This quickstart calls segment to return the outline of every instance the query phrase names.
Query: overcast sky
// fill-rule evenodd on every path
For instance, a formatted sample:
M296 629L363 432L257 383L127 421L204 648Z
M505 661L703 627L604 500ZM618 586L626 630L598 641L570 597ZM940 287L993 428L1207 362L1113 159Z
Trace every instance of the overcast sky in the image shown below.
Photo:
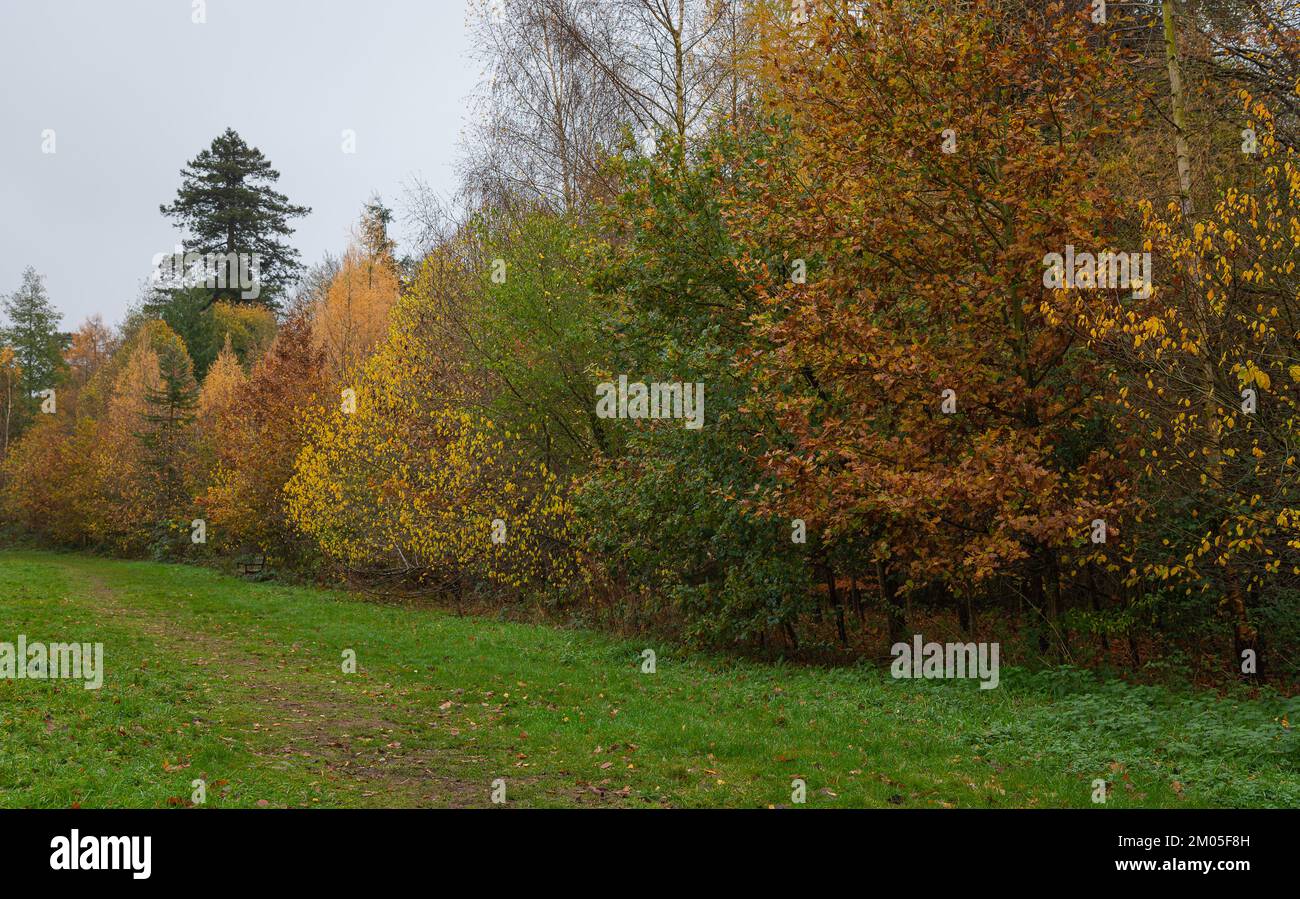
M400 215L403 185L419 175L441 194L454 190L457 140L465 123L465 101L479 79L478 66L467 56L465 0L205 0L206 23L194 24L194 0L0 0L0 294L17 289L24 266L36 266L69 330L91 313L116 323L136 296L156 253L170 252L182 235L158 211L159 204L171 202L180 183L179 170L228 125L261 150L281 174L277 189L313 212L297 222L292 242L307 265L343 249L364 201L375 191ZM344 128L356 131L356 154L342 152ZM43 131L54 130L55 153L43 153Z

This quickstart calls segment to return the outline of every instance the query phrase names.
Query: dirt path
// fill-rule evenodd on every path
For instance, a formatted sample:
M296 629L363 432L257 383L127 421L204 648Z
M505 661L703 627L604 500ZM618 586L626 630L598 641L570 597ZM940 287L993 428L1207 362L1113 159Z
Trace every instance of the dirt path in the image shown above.
M354 804L382 807L465 807L489 805L485 784L464 782L437 772L451 768L444 752L410 748L411 725L395 722L393 717L406 717L400 703L380 701L376 693L329 682L307 681L295 672L303 660L286 651L277 659L250 653L225 637L186 624L176 617L132 607L101 575L79 566L66 566L66 571L93 612L130 625L157 645L157 658L194 667L200 682L222 681L246 695L259 709L258 721L248 721L246 712L221 700L225 690L202 691L197 699L211 704L194 708L191 719L214 721L249 734L242 747L271 765L290 764L319 766L323 779L338 782L359 799Z

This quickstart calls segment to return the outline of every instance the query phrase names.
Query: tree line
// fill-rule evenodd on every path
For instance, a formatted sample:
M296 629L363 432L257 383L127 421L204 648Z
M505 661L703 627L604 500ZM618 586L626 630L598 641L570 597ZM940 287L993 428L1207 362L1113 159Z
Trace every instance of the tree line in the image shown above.
M116 331L95 320L62 338L35 273L9 301L0 364L7 402L1 507L9 527L52 543L169 558L256 559L271 569L618 627L662 629L712 647L851 659L876 657L915 631L975 634L1009 644L1003 656L1087 665L1181 662L1202 676L1295 678L1300 620L1300 504L1296 485L1300 315L1299 13L1271 0L1107 3L1028 0L782 0L504 0L500 16L484 4L473 34L485 75L463 145L460 195L443 200L417 182L403 204L417 243L399 259L391 209L371 198L343 255L304 270L284 241L300 208L272 189L278 173L231 130L187 166L169 215L188 225L193 250L264 255L265 290L254 300L193 278L152 286ZM704 423L598 415L598 384L703 384ZM55 390L57 411L39 411L44 388Z

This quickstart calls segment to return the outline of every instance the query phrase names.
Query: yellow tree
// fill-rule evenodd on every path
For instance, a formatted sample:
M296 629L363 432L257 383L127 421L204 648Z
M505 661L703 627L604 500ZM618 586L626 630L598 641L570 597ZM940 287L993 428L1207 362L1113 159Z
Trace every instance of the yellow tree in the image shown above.
M73 333L70 345L64 356L70 370L69 383L76 385L84 385L109 359L113 351L114 343L112 333L98 314L85 320L79 328Z
M240 305L218 302L211 307L213 333L227 343L241 363L247 366L261 358L275 336L277 325L275 314L266 308L255 305Z
M170 537L180 522L189 525L186 475L191 469L191 430L186 416L174 407L163 408L171 391L181 396L194 392L192 368L183 340L162 321L154 320L145 323L132 341L122 351L127 357L116 373L104 416L99 422L94 463L100 500L95 530L116 547L125 551L137 551L164 537Z
M390 337L367 363L355 389L355 396L317 412L311 437L297 460L295 475L285 488L292 522L317 542L323 554L350 570L372 576L388 576L457 593L477 578L516 588L561 573L567 509L555 478L542 466L524 462L519 438L498 428L480 414L447 403L442 382L452 376L452 365L437 353L438 340L418 326L422 316L413 299L400 308Z
M96 315L85 320L73 334L64 356L68 374L59 388L59 405L79 418L82 393L95 377L111 360L116 344L115 338L100 316Z
M209 471L218 456L218 446L237 425L239 397L249 379L233 349L231 339L227 336L224 346L207 372L198 396L197 417L198 440L203 468Z
M394 268L371 256L354 245L345 255L340 270L331 283L325 296L312 312L312 328L315 345L323 353L330 374L339 379L355 370L375 349L387 332L389 312L398 296L400 286Z
M143 454L137 435L142 431L148 411L148 393L160 385L161 377L158 355L145 334L124 350L128 354L125 363L115 379L105 415L100 423L100 439L96 444L95 464L99 500L97 514L92 530L122 550L132 548L150 515L150 502L142 484Z
M1254 156L1243 183L1225 188L1206 217L1189 220L1180 201L1162 209L1143 203L1148 250L1155 256L1156 285L1147 303L1122 307L1077 297L1074 311L1092 343L1122 364L1115 376L1118 421L1139 445L1147 512L1139 521L1140 545L1094 547L1093 556L1121 573L1134 589L1152 586L1211 598L1231 624L1235 658L1257 647L1257 615L1295 589L1300 571L1300 419L1297 415L1300 392L1300 156L1278 143L1269 110L1242 94L1250 140L1242 146Z

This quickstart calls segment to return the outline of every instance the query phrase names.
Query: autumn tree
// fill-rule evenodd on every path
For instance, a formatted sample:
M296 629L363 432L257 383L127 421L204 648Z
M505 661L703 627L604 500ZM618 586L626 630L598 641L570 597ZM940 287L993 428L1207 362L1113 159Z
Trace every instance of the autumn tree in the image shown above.
M454 361L440 355L440 336L421 327L424 317L417 298L409 295L397 309L394 327L376 354L367 361L355 386L355 406L340 402L320 409L285 490L292 522L315 541L323 555L353 573L370 578L388 578L427 590L443 590L458 598L481 580L510 588L561 582L566 511L555 477L543 466L528 461L518 451L519 437L470 410L449 405L442 381L454 378Z
M345 253L338 270L330 279L328 285L309 310L315 344L323 355L333 378L345 378L359 367L387 333L389 311L396 301L401 288L400 277L392 254L394 245L388 236L387 227L391 217L381 203L371 202L362 214L360 239Z
M246 367L251 366L264 355L277 333L278 321L275 314L264 308L218 302L211 307L212 331L220 337L221 346L228 346L240 363Z
M324 359L313 338L311 325L302 314L289 318L276 335L266 355L254 365L246 380L235 374L229 359L222 363L221 373L201 398L200 413L220 429L208 439L217 457L210 484L200 503L213 524L213 542L227 550L262 552L273 565L296 566L315 556L312 547L288 519L284 490L310 427L310 414L322 401L326 384Z
M897 608L903 593L935 595L951 608L988 595L1009 576L1040 630L1042 644L1067 651L1061 624L1064 557L1087 536L1088 521L1120 518L1125 496L1098 406L1098 367L1079 348L1071 332L1044 313L1043 258L1070 245L1105 247L1123 211L1105 189L1104 165L1111 136L1132 125L1140 108L1122 56L1080 15L1058 11L1025 20L1014 7L983 1L956 9L929 3L885 2L858 16L840 4L817 4L806 19L777 16L764 23L761 74L772 149L737 193L732 226L770 246L769 276L747 361L758 380L753 404L772 411L790 440L767 455L768 468L783 484L770 510L809 523L849 555L839 565L865 581L873 572L886 605Z
M53 415L42 415L12 448L0 467L0 511L6 521L53 545L81 548L101 545L99 525L105 521L97 464L102 436L90 419L77 419L63 411Z
M1129 590L1173 603L1185 596L1229 624L1232 636L1231 663L1235 669L1251 651L1253 673L1261 673L1261 632L1286 640L1294 634L1300 555L1300 498L1295 491L1300 362L1295 342L1300 333L1300 283L1295 272L1300 261L1300 165L1295 150L1277 142L1270 109L1243 93L1243 118L1259 131L1259 149L1243 182L1226 188L1204 215L1187 217L1179 204L1144 203L1145 229L1157 265L1156 288L1145 302L1120 308L1075 296L1075 315L1091 341L1116 362L1113 395L1122 429L1139 447L1144 510L1132 542L1092 548L1099 559L1120 571Z
M73 332L68 349L65 354L65 361L69 370L70 382L75 385L85 385L108 360L116 347L116 341L112 332L104 322L102 316L96 314L86 319L77 330Z
M235 425L231 415L237 415L238 397L247 382L247 375L233 349L232 341L228 338L203 381L196 405L196 414L201 426L201 430L210 440L219 440L224 432Z
M97 538L122 551L168 554L180 545L181 534L188 536L193 505L188 488L189 456L192 445L192 408L196 390L190 360L182 340L161 321L148 321L121 352L124 361L112 371L113 387L98 425L99 435L93 462L98 493L96 518L91 527Z

